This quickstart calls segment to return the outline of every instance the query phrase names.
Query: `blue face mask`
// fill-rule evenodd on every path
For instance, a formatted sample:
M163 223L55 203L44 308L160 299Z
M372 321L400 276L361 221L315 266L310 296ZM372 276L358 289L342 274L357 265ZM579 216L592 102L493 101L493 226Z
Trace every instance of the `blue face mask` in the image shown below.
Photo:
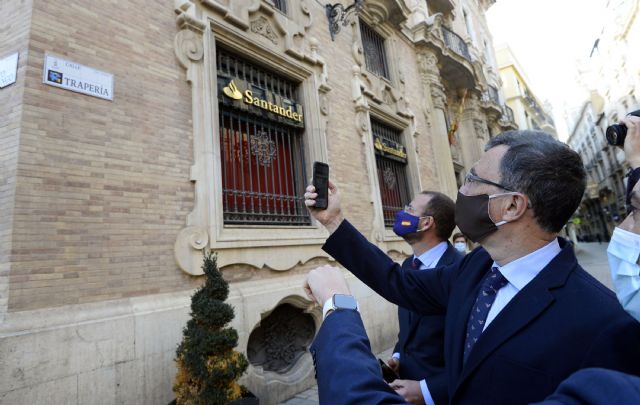
M396 212L395 224L394 222L393 230L396 235L403 237L408 234L423 231L418 229L418 225L421 217L415 216L410 214L403 210Z

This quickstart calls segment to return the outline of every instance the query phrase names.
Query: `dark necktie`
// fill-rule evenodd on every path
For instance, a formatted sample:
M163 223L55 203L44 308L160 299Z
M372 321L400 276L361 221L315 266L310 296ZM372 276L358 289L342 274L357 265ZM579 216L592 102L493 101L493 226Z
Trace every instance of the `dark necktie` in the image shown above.
M465 363L471 351L481 334L483 330L486 319L490 309L495 300L498 290L505 286L508 282L496 267L493 267L491 271L485 278L482 285L470 314L467 326L467 330L464 348L464 361Z
M412 261L412 268L415 269L419 269L422 264L421 260L419 258L415 257L414 257Z

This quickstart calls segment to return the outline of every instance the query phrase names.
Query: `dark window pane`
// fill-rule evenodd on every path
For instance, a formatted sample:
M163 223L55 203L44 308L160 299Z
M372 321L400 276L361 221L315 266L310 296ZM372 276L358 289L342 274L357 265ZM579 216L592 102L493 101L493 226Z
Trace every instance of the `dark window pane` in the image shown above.
M285 0L273 0L274 6L275 8L279 10L283 13L286 14L287 12L287 1Z
M362 21L360 21L360 27L366 66L369 71L377 75L390 79L387 63L384 42L384 38L367 25Z

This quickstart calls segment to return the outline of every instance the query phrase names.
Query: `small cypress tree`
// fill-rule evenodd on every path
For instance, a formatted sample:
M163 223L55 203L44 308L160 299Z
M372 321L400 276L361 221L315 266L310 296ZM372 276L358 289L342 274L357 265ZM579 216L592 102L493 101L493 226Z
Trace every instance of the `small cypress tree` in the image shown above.
M183 339L176 352L177 374L173 389L176 394L176 404L211 405L223 405L242 396L244 389L236 381L247 370L248 362L244 355L234 350L238 341L237 331L230 327L225 327L234 317L234 308L224 302L228 297L229 287L217 266L217 254L209 252L204 255L203 269L206 277L206 283L193 294L191 305L191 317L183 331Z

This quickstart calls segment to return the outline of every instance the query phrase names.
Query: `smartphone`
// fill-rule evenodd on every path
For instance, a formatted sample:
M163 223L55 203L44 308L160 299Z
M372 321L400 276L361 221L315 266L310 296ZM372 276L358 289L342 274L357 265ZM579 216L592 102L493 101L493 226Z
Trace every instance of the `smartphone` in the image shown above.
M315 208L320 209L326 209L328 206L328 192L329 170L329 166L325 163L316 161L313 165L313 174L312 183L316 190L317 196L316 201Z
M378 358L382 371L382 375L385 382L390 383L399 378L398 374L385 363L382 359Z

